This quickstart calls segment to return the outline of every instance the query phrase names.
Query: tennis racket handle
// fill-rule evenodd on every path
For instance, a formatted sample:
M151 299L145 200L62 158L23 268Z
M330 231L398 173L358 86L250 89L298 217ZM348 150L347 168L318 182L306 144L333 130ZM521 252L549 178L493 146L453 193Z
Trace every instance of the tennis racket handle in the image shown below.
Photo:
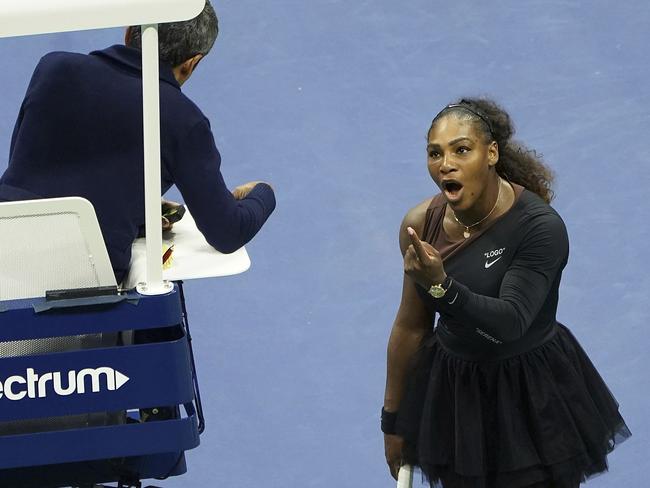
M413 470L412 466L408 465L402 465L399 471L397 484L397 488L412 488L413 476Z

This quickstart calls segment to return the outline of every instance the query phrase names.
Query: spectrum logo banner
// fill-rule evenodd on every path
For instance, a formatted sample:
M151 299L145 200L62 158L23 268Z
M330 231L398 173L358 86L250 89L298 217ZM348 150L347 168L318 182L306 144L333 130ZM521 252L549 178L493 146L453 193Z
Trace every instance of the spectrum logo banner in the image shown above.
M98 393L102 391L116 391L130 380L126 375L110 367L86 368L78 371L72 370L65 372L48 372L38 375L33 368L27 368L24 376L16 375L10 376L3 380L0 377L0 400L5 399L12 401L19 401L25 399L45 398L49 395L68 396L75 394Z

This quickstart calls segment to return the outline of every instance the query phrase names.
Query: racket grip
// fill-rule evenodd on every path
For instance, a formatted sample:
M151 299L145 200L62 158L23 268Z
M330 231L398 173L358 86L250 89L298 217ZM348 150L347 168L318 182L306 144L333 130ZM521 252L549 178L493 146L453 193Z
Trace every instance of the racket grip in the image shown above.
M413 484L413 470L412 466L408 465L401 465L398 475L397 488L412 488Z

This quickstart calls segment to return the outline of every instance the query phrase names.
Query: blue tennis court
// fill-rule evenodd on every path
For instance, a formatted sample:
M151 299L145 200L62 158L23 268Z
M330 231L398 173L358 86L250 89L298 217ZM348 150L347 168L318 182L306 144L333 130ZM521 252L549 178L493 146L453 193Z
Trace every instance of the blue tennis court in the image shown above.
M626 2L529 1L457 2L366 0L352 3L334 0L256 2L214 1L221 27L216 46L183 89L209 117L223 160L222 170L230 187L252 180L267 180L276 187L277 210L247 249L254 264L249 272L235 277L187 282L185 288L207 426L200 448L188 453L188 474L160 483L169 487L394 487L385 464L378 416L383 398L386 342L401 297L402 261L396 237L404 212L437 190L426 170L425 135L433 116L446 104L464 95L489 95L508 108L518 128L518 139L542 153L557 175L555 206L567 224L571 245L570 260L563 277L558 318L572 329L616 396L633 437L610 455L610 473L589 482L587 487L643 487L650 443L648 358L650 281L644 243L648 241L650 166L646 141L650 118L650 92L647 44L650 4L637 0ZM31 72L41 56L52 50L87 52L123 41L121 29L1 40L0 109L0 172L5 170L11 133Z

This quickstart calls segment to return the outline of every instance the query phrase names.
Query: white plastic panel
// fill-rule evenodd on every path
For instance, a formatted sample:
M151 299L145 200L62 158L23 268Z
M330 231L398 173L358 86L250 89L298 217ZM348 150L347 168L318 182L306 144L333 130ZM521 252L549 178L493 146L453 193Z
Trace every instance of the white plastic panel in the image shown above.
M60 32L161 23L188 20L197 16L205 7L205 0L21 0L0 0L0 37L5 37Z
M78 197L0 203L0 300L8 300L44 296L47 290L116 285L115 279L93 207L87 200Z

